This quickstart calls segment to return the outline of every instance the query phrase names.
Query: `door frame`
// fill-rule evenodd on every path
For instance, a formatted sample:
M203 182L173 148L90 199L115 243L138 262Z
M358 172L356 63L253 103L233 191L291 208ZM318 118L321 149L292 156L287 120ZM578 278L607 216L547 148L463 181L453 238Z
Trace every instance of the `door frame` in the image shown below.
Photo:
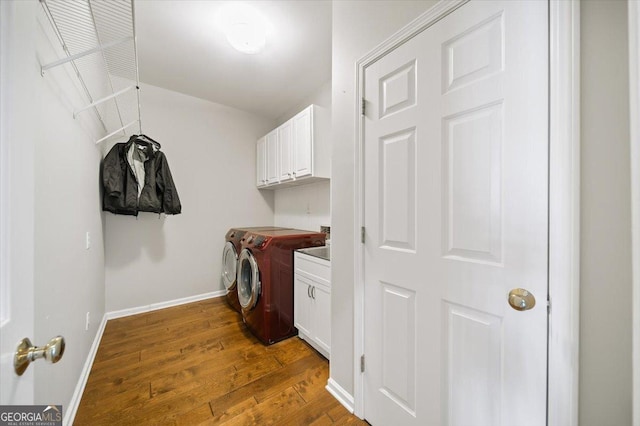
M547 426L578 426L579 333L580 187L580 6L577 0L549 0L549 223L548 282L551 311L548 326ZM364 74L367 67L463 5L471 0L442 0L393 35L356 62L355 136L354 192L355 214L354 241L360 241L364 217L363 137L364 120L361 114L364 91ZM361 356L364 352L364 244L356 244L354 248L354 414L364 419L364 376L360 371ZM554 122L555 117L563 118Z
M640 155L640 120L638 116L640 112L640 85L638 81L640 77L640 5L634 1L628 1L629 60L630 140L632 210L632 267L633 275L632 282L633 304L632 308L633 316L632 322L633 344L632 358L633 362L632 394L633 412L633 426L640 426L640 294L640 165L637 160Z

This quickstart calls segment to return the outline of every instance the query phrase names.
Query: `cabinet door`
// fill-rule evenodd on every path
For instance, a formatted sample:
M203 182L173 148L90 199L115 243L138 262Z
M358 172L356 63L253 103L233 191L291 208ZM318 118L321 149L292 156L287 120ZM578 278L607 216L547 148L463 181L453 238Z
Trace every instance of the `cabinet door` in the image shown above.
M279 174L279 181L282 182L293 179L293 170L292 163L293 157L292 153L293 133L293 121L289 120L278 128L278 153L280 167Z
M278 183L279 174L278 159L278 134L277 129L266 135L266 179L268 184Z
M313 174L312 173L313 150L312 115L313 107L310 106L293 118L294 135L293 154L294 162L293 166L295 179Z
M331 305L330 290L326 286L315 283L312 291L313 301L313 312L312 326L313 338L321 348L330 354L331 330Z
M257 141L256 156L256 183L258 187L266 186L266 140L264 136Z
M312 338L311 322L312 307L310 295L311 293L311 282L297 274L295 274L294 279L294 325L300 333L306 334L307 338Z

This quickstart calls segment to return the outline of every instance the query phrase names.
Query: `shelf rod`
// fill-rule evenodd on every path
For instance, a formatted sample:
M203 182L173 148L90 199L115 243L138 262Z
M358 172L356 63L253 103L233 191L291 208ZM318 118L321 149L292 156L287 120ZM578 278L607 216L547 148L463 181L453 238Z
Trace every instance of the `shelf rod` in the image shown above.
M94 53L99 52L111 47L128 42L134 39L130 36L122 39L107 43L89 50L73 55L67 57L43 66L41 68L41 73L51 68L73 61L80 58Z
M137 88L135 87L137 86L133 85L112 94L108 96L102 98L78 110L74 111L73 116L74 119L82 112L88 109L104 102L120 95L127 92L132 89Z
M136 119L120 128L107 135L100 139L95 142L97 144L109 138L119 132L135 124L140 120Z

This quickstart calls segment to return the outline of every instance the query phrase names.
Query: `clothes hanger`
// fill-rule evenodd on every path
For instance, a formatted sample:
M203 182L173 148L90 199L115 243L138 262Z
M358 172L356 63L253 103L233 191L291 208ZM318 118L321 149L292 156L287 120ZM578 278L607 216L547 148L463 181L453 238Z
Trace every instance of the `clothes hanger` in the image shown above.
M152 143L139 137L138 138L137 134L133 140L134 144L137 149L146 153L152 152L154 151L154 147Z
M137 135L135 140L137 141L141 141L147 143L151 143L158 151L161 147L161 144L153 139L143 134L139 134L141 135Z

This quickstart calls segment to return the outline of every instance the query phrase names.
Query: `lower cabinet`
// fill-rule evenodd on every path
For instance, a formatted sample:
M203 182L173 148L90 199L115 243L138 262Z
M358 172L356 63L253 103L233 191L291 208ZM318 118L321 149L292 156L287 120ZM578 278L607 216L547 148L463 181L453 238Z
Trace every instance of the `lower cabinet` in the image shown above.
M330 261L299 253L295 253L294 296L294 324L298 331L299 337L305 340L329 360L330 358L331 325Z

